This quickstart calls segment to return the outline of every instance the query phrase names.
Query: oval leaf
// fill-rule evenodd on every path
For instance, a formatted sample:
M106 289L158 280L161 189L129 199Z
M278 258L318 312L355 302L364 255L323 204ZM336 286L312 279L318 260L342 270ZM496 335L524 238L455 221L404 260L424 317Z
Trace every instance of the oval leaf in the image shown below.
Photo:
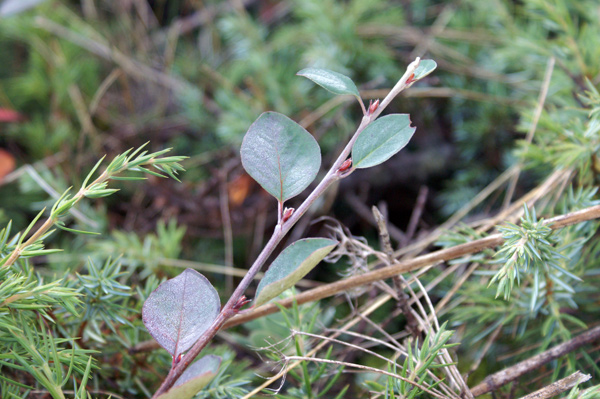
M259 306L269 301L293 286L320 262L325 256L331 252L338 242L334 240L322 238L308 238L297 241L284 249L271 265L258 285L254 306Z
M420 61L418 67L415 69L414 74L413 80L418 80L428 75L436 69L437 65L437 63L433 60L427 59L425 59Z
M358 89L353 81L348 77L344 75L327 69L315 68L305 68L297 73L297 75L305 77L329 91L335 94L342 94L340 95L348 94L360 98L360 95Z
M216 375L221 363L221 357L214 355L207 355L189 366L175 383L172 388L165 393L159 396L158 399L189 399L193 397L208 384Z
M220 307L220 300L217 292L205 277L193 269L187 269L178 276L163 283L152 293L145 302L142 311L143 322L150 333L159 344L175 357L189 349L209 327L219 313Z
M354 145L352 151L352 162L356 168L368 168L382 163L401 150L409 141L417 128L410 126L410 119L408 114L393 114L382 117L367 126L363 132L361 132Z
M268 192L281 202L293 197L303 191L314 179L320 167L321 157L319 145L311 134L295 122L283 115L275 112L266 112L261 115L250 127L244 138L241 148L241 160L246 171Z

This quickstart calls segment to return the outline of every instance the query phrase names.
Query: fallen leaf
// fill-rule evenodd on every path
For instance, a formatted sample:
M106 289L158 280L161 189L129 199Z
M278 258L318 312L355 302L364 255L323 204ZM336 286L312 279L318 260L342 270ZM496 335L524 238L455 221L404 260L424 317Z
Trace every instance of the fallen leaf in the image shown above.
M241 205L244 201L248 195L251 189L254 184L254 181L248 174L244 173L232 181L228 183L228 194L231 205L235 207Z
M16 165L16 161L13 155L4 149L0 149L0 181L8 174L14 170Z

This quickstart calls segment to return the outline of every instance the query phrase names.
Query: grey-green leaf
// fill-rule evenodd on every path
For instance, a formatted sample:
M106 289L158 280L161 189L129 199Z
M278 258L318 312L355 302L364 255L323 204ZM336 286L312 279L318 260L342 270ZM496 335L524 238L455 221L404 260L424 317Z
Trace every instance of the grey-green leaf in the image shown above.
M266 112L261 115L250 127L244 138L241 148L241 160L246 171L269 193L282 202L299 194L313 181L319 171L321 160L320 148L313 136L298 124L281 114L274 112Z
M205 277L193 269L186 269L183 273L172 279L166 281L153 291L145 302L142 311L142 319L149 332L159 344L175 357L188 350L209 327L217 316L220 310L220 300L217 292Z
M338 242L334 240L322 238L308 238L297 241L284 249L271 265L258 285L254 306L259 306L269 301L293 286L318 264L325 256L331 252Z
M406 146L417 128L409 126L411 122L408 114L392 114L380 118L368 125L363 132L361 132L354 145L352 151L352 159L353 165L357 168L368 168L382 163L387 160Z
M428 75L436 69L437 65L437 63L433 60L428 59L424 59L419 62L419 66L415 69L414 74L413 80L418 80L423 78Z
M296 74L300 76L306 77L327 90L335 94L342 95L347 94L352 95L360 99L360 94L356 85L350 78L344 75L327 69L315 68L305 68Z
M175 383L172 388L165 393L159 396L158 399L189 399L193 397L209 383L217 375L221 362L221 357L214 355L207 355L189 366Z

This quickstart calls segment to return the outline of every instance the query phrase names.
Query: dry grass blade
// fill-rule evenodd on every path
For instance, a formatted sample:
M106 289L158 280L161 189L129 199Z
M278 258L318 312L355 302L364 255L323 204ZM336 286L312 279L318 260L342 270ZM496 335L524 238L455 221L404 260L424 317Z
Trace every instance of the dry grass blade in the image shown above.
M343 326L330 337L335 338L341 335L348 330L361 321L363 317L366 317L378 309L390 300L393 296L386 294L380 296L366 306L365 309L358 312L362 317L355 317ZM302 361L295 361L292 363L287 365L281 370L258 387L247 394L241 399L248 399L252 398L261 391L275 382L286 374L290 370L300 365ZM325 347L328 343L327 341L323 341L305 355L310 356L314 356L319 351Z
M548 62L546 69L544 78L537 105L534 114L532 124L527 134L525 139L528 144L531 144L536 129L543 110L551 79L552 73L554 69L555 60L552 56ZM518 170L513 176L509 184L503 204L503 208L508 208L516 187L522 165L517 163Z
M359 364L337 361L333 360L299 356L286 356L285 361L310 361L320 363L324 363L359 369L360 370L368 371L389 376L406 382L424 391L437 398L443 399L447 399L447 397L429 388L403 377L400 375L375 368Z

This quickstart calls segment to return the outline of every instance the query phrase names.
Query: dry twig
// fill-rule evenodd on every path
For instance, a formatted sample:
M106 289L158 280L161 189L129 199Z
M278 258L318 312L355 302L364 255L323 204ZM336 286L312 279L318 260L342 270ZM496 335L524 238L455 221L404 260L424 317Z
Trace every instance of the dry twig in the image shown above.
M559 357L576 350L582 346L600 338L600 326L588 330L570 340L532 357L491 375L487 376L484 381L471 389L474 396L479 396L495 390L529 372L538 368Z
M582 374L579 370L569 376L555 382L539 390L525 396L519 399L546 399L555 396L568 390L580 383L588 381L592 377L588 374Z

